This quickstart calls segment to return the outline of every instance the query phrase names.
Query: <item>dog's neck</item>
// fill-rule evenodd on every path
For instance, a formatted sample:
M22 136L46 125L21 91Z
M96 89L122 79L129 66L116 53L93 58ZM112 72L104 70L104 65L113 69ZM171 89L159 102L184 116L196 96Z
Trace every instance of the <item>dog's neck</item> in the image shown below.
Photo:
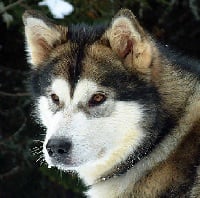
M152 80L155 85L156 86L161 97L163 107L169 114L175 118L179 119L182 114L184 113L184 109L188 104L188 100L191 95L195 92L195 87L197 80L197 79L194 74L189 74L189 76L187 72L182 72L178 67L180 66L175 66L170 63L165 56L156 50L155 49L154 62L155 70L152 76ZM162 56L162 58L158 57ZM183 92L183 88L184 86L184 90ZM162 62L159 61L162 60Z
M110 179L114 178L119 177L127 173L127 171L128 171L137 163L135 159L136 158L132 156L135 154L132 154L128 156L127 160L124 161L117 165L112 169L108 172L106 173L98 179L96 180L95 184L99 184L97 183L108 181ZM140 159L138 156L137 160L138 159L137 161L141 160ZM144 157L143 155L142 158Z
M110 180L110 179L120 177L124 175L132 168L141 160L147 156L153 149L153 147L147 146L146 147L139 149L131 153L127 158L127 159L123 161L115 166L109 171L104 174L99 178L96 180L95 184L99 183L100 182L104 182ZM162 130L161 128L160 130Z

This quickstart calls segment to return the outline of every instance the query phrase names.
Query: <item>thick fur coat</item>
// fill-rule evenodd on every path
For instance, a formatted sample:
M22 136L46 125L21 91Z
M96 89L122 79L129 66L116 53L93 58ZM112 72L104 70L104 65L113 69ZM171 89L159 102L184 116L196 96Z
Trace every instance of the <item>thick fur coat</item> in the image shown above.
M200 152L200 68L199 62L181 56L162 46L156 41L143 29L130 10L122 9L114 17L108 25L89 26L84 24L63 26L57 25L37 11L27 11L23 17L25 28L26 44L29 62L32 68L30 84L36 108L36 116L47 130L43 148L44 157L49 166L55 166L64 171L76 171L90 189L86 193L88 197L96 198L137 197L143 198L164 197L200 197L200 170L199 166Z

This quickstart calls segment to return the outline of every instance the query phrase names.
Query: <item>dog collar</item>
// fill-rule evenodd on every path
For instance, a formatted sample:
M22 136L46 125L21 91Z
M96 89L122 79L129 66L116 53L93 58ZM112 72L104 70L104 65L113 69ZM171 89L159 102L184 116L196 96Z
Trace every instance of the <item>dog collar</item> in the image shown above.
M134 154L130 154L132 155L129 155L127 159L123 162L122 162L114 167L112 170L102 176L98 179L96 180L95 184L106 181L112 178L118 177L124 174L129 170L139 161L140 161L141 158L138 155L137 160L134 158Z
M153 147L152 144L148 144L140 147L138 147L138 149L132 152L127 158L127 159L121 162L115 166L109 171L104 174L99 178L96 180L95 184L105 181L106 181L112 178L121 176L122 175L126 173L136 164L141 160L147 156L153 149L155 145L155 143Z

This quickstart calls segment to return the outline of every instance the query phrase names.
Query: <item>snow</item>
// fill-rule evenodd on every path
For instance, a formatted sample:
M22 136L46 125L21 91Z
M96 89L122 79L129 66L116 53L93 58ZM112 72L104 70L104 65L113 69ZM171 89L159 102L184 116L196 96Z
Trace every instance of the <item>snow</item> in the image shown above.
M63 19L65 15L68 15L72 13L74 9L74 8L70 3L66 2L63 0L44 0L40 2L39 1L39 6L48 6L48 7L50 11L54 17L55 18L59 19Z

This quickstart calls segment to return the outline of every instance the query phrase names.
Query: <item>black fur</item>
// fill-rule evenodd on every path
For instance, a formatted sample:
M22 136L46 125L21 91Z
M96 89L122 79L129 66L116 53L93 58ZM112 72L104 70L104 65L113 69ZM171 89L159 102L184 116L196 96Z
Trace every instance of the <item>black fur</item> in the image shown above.
M158 92L153 84L147 83L143 80L140 79L135 75L125 71L119 71L115 70L107 74L106 78L102 81L102 85L111 88L115 90L117 94L116 99L120 101L134 101L142 105L145 110L144 114L145 118L143 120L147 121L141 124L148 134L143 141L142 145L137 148L132 154L128 156L126 160L115 166L113 170L108 175L102 177L109 178L114 176L123 174L126 172L138 162L146 156L150 154L155 147L159 144L168 132L173 128L175 124L174 119L170 116L166 110L162 109L161 103L161 99Z
M105 31L107 25L99 25L91 26L84 24L79 24L77 25L70 25L68 28L67 40L71 42L72 43L71 48L71 55L70 53L71 64L67 65L66 66L65 70L66 74L61 74L64 75L70 81L71 87L71 95L73 95L73 91L75 86L79 79L82 71L82 61L84 58L84 51L86 46L92 44L100 38ZM58 72L55 70L57 70L56 66L63 57L63 54L62 57L58 57L57 59L49 60L45 60L40 67L39 65L37 70L33 70L31 74L31 80L30 84L32 85L31 90L31 91L36 97L38 96L46 93L45 90L50 84L52 80L52 73L56 76Z
M175 52L177 51L173 50L168 46L162 45L158 43L157 42L157 46L162 54L169 62L175 66L175 69L179 70L181 72L185 71L191 73L189 74L193 75L199 79L200 77L200 63L199 61L195 59L182 54L179 52Z

